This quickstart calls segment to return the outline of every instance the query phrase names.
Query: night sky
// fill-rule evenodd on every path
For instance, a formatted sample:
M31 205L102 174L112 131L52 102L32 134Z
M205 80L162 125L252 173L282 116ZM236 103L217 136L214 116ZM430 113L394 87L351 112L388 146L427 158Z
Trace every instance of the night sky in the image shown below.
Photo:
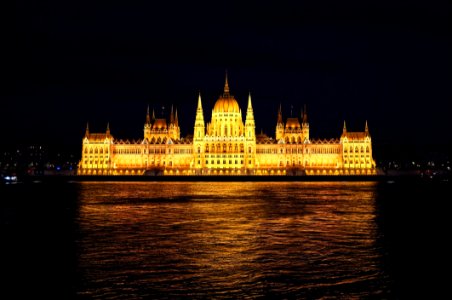
M107 121L115 138L130 139L142 138L147 104L155 109L156 115L168 114L172 104L178 109L182 135L192 134L198 93L202 94L205 119L210 121L212 108L223 88L225 72L227 68L231 92L238 100L245 118L248 91L252 94L257 132L263 131L274 137L278 106L282 104L284 117L299 115L303 104L307 104L312 138L340 137L344 118L350 131L362 131L367 118L374 145L425 144L452 144L451 123L451 7L448 1L383 1L245 1L214 1L203 3L192 1L122 1L74 1L16 1L7 19L6 33L3 37L3 85L0 94L2 101L0 122L3 145L42 143L55 147L67 147L79 152L87 121L92 132L105 131Z

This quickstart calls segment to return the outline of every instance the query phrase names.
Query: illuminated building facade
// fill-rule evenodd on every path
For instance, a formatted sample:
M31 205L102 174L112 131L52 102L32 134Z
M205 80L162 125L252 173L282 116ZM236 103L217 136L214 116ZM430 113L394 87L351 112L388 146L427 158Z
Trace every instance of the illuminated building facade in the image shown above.
M275 138L262 134L256 135L251 95L248 96L248 103L244 123L241 110L236 99L230 93L227 77L223 94L219 97L214 106L210 123L205 124L201 96L198 99L193 137L181 138L177 112L171 109L170 120L163 118L155 118L155 114L147 111L144 127L144 139L136 141L117 140L112 136L108 125L105 133L91 133L87 125L82 145L82 156L78 170L78 175L372 175L376 174L376 166L372 156L372 145L367 123L363 132L348 132L344 121L343 133L339 139L321 140L310 138L306 107L301 117L291 117L284 122L280 106L277 116Z

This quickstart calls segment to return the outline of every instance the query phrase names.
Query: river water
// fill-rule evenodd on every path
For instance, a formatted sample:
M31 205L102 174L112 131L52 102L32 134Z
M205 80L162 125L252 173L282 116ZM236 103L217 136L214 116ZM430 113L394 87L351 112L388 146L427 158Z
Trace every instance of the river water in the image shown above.
M3 240L7 250L3 258L9 296L20 298L26 294L49 296L64 299L194 299L219 298L236 299L291 298L301 299L362 298L389 299L415 295L418 291L430 295L438 278L430 264L408 258L410 254L433 254L432 248L424 246L442 247L432 235L422 233L432 225L420 225L415 214L432 211L427 207L420 209L406 207L416 194L436 192L438 187L416 187L386 183L365 182L83 182L54 185L41 183L3 186L2 222ZM440 203L441 193L433 193L432 205Z

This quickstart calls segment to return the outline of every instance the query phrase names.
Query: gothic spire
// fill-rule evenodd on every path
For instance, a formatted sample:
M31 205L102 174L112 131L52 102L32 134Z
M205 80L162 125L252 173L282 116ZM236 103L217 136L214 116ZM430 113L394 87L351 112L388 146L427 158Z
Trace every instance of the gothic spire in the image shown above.
M87 121L86 127L85 136L88 137L89 135L89 124Z
M252 106L251 98L251 94L249 91L248 100L248 110L253 109Z
M251 93L249 93L248 100L248 106L246 116L246 122L253 121L254 119L254 115L252 105L251 97Z
M199 91L198 100L198 105L197 109L202 111L202 105L201 98L201 94Z
M346 122L344 119L343 132L344 133L348 132L347 131L346 126Z
M150 124L151 121L150 120L149 105L147 107L146 122L146 124Z
M366 119L365 124L365 132L368 133L368 124Z
M110 135L110 131L109 122L107 122L106 134L109 135Z
M152 116L152 121L155 121L155 112L153 107Z
M173 124L174 122L174 116L173 109L173 105L171 105L170 120L170 124Z
M277 122L278 124L282 124L283 123L282 112L281 102L280 105L278 113Z
M178 116L177 109L176 107L175 114L175 118L174 122L176 123L174 123L177 127L178 125Z
M198 100L198 105L196 115L196 119L195 123L198 123L203 125L204 123L203 112L201 98L201 94L199 91Z
M304 104L303 117L302 122L304 123L308 123L308 119L307 114L306 104Z

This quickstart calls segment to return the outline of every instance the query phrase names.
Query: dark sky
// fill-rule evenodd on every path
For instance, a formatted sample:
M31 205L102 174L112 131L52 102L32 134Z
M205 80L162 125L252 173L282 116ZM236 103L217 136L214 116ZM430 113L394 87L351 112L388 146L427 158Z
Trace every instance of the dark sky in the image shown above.
M166 114L172 103L178 108L183 135L192 134L198 94L201 90L206 120L210 120L212 107L223 88L225 68L228 70L231 90L245 112L248 91L252 93L257 130L273 136L278 106L282 102L284 117L299 114L303 104L307 103L312 137L339 137L345 118L350 130L363 130L366 118L375 144L419 144L452 143L451 125L451 7L448 1L384 1L245 1L211 1L207 3L164 1L74 1L14 1L3 38L3 81L0 123L3 143L15 144L40 143L79 148L88 120L92 131L104 131L108 121L116 138L141 138L148 103L160 115L164 105Z

